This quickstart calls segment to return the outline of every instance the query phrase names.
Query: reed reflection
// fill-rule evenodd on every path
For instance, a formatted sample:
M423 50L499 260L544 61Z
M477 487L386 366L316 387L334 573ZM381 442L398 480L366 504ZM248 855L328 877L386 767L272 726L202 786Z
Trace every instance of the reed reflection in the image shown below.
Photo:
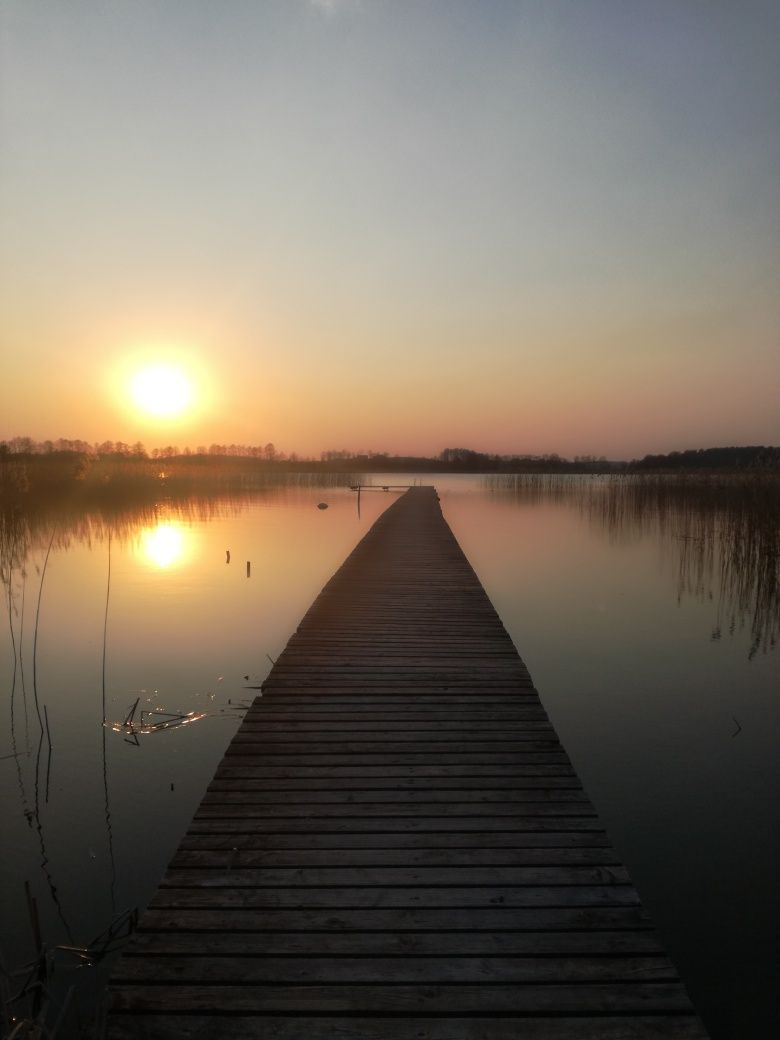
M774 649L780 636L780 476L773 474L753 474L745 476L671 476L661 475L590 477L523 474L485 477L483 483L489 491L525 505L550 501L572 505L616 540L645 536L657 538L673 562L678 599L686 595L715 602L712 639L743 630L749 632L749 657Z
M180 487L166 478L165 495L161 499L159 486L138 488L132 483L116 481L101 483L88 494L63 496L55 491L47 495L45 479L29 489L0 497L0 576L5 586L14 571L22 572L25 562L43 554L52 537L52 552L67 550L73 543L91 546L105 542L111 533L120 549L137 538L140 530L154 531L166 525L185 531L190 524L237 516L259 501L283 502L309 490L329 488L346 488L365 479L362 474L293 472L270 475L255 479L220 483L203 477L200 491L192 480ZM150 560L171 558L168 567L173 564L176 536L165 531L152 541Z

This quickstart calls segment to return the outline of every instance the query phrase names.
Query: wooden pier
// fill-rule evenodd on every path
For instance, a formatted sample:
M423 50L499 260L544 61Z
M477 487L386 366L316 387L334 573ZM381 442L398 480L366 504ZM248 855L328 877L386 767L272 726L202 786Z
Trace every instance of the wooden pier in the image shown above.
M414 488L389 507L322 591L282 654L232 742L136 933L113 973L108 1033L111 1040L293 1040L528 1040L706 1038L705 1032L545 713L525 667L483 589L442 516L434 488Z

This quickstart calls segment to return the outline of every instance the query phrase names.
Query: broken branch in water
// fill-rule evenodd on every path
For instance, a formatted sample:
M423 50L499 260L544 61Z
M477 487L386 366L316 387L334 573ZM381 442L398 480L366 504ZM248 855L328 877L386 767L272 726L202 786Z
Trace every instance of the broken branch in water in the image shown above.
M138 736L146 735L186 725L206 717L208 712L168 712L157 709L141 710L136 721L136 713L140 698L139 696L132 706L128 714L122 722L104 722L104 726L110 727L114 732L122 733L131 738L129 742L138 745ZM161 716L160 721L152 721L153 716Z
M93 939L90 943L83 947L71 945L57 945L56 950L72 954L86 964L92 965L97 963L120 947L136 929L138 918L138 908L133 908L123 911L115 917L106 929Z

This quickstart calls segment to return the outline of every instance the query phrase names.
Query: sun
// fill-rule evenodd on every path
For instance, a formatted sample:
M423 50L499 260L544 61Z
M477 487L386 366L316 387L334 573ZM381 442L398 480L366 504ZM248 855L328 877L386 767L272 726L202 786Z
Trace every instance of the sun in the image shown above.
M193 400L193 390L191 382L181 367L165 364L154 364L143 368L133 375L130 382L130 395L135 406L145 414L160 418L173 418L179 416L190 408Z

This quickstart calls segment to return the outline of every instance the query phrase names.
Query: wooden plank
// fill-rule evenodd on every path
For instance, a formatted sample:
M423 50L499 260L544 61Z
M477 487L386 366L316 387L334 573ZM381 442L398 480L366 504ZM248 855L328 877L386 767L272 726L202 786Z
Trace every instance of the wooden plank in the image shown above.
M265 843L261 849L230 849L222 850L185 848L182 844L170 863L171 871L184 868L241 869L260 867L302 867L319 866L325 861L329 867L350 866L458 867L559 866L574 864L580 866L619 866L614 850L601 848L501 849L469 848L463 849L327 849L326 855L318 849L279 850L266 848Z
M111 1035L116 1040L205 1040L355 1040L708 1040L702 1024L691 1014L646 1015L640 1014L590 1017L586 1015L533 1018L526 1016L452 1017L446 1013L435 1017L374 1015L370 1017L304 1014L278 1016L148 1014L112 1014Z
M516 1040L651 1040L705 1038L681 984L555 733L525 666L442 516L433 489L415 487L386 511L315 600L251 704L112 979L108 1040L303 1040Z
M339 691L338 686L329 689L325 697L316 690L288 686L283 690L262 693L253 703L258 709L272 706L274 711L291 710L297 712L314 708L319 711L338 710L369 712L373 710L410 711L424 710L481 712L483 705L485 711L508 708L512 709L540 705L539 696L533 688L519 688L515 685L499 688L495 684L473 685L468 689L443 692L441 687L430 688L417 684L411 687L393 683L383 683L381 689Z
M487 907L447 908L426 907L364 908L258 909L148 908L143 915L139 927L144 931L252 932L269 931L278 932L381 931L410 932L451 930L500 932L515 931L603 931L651 929L650 921L641 906L613 907L574 907L520 908L495 905Z
M296 790L297 805L309 809L316 805L351 807L377 806L387 803L396 808L407 806L459 804L462 808L466 805L490 806L537 802L557 804L562 803L590 805L582 789L541 787L512 789L480 787L474 790L459 788L424 790L375 789L364 787L359 790ZM277 787L262 789L246 786L251 782L235 780L220 787L212 783L202 801L202 805L250 804L255 805L267 804L290 807L289 793Z
M546 864L542 866L518 865L485 866L470 864L456 866L430 863L410 866L336 865L288 868L244 866L235 861L228 872L213 868L169 869L160 887L205 886L270 886L343 887L384 886L476 886L486 892L491 886L628 885L628 874L625 866L561 865Z
M510 908L624 907L638 905L638 896L631 885L591 885L542 887L470 887L406 886L392 887L368 886L360 888L325 886L317 888L293 887L230 887L227 883L221 886L170 887L161 884L149 905L152 909L179 908L246 910L263 909L328 908L350 910L386 908L481 908L487 906ZM235 878L235 885L241 885L241 879Z
M446 851L478 848L487 850L573 848L611 848L608 837L602 829L578 832L554 830L550 831L465 832L455 831L430 833L398 832L323 832L264 833L251 829L244 831L215 831L211 828L196 829L191 827L182 840L180 849L332 849L436 849Z
M288 819L298 817L325 819L332 817L348 821L368 818L467 817L481 819L484 815L518 817L552 816L561 817L595 817L595 812L588 801L492 801L483 806L472 801L383 802L366 802L358 804L345 802L284 801L280 803L263 803L254 801L254 796L250 793L247 798L241 797L232 802L224 801L203 801L197 813L196 819L217 817L222 818L260 817L265 819L276 818Z
M199 811L190 828L190 833L259 833L271 834L304 833L357 834L365 833L402 834L413 833L433 835L442 832L474 832L486 836L506 832L602 832L602 826L596 817L529 817L507 816L492 817L483 814L467 817L423 817L418 819L405 817L373 818L369 817L314 819L304 817L274 818L269 819L258 816L209 817Z
M663 949L655 933L648 930L630 931L585 931L569 932L498 931L310 932L200 932L172 931L138 932L130 956L162 958L169 955L198 956L207 951L214 956L350 956L354 957L473 956L531 957L624 955L629 958L645 954L663 954Z
M418 985L272 985L211 985L204 981L194 986L129 985L118 982L113 985L113 1007L118 1010L216 1013L296 1014L326 1011L330 1013L386 1013L468 1015L490 1008L492 1013L561 1014L580 1012L657 1014L690 1011L691 1006L683 986L678 983L614 983L523 985L500 985L485 983L478 986Z
M344 754L353 752L370 753L375 749L384 753L412 750L416 753L428 752L434 754L443 752L451 754L467 750L471 753L485 752L489 754L516 749L538 751L556 750L560 746L557 736L549 725L545 725L543 730L531 729L527 730L476 734L469 740L464 732L436 734L430 731L391 734L384 736L380 733L305 734L280 732L268 733L261 730L244 731L231 741L231 748L240 754L244 744L293 753L313 753L313 748L321 749L322 753Z
M418 683L425 688L426 697L432 698L438 695L445 699L460 694L468 694L472 704L481 694L492 696L495 692L488 681L481 685L476 678L458 677L440 672L421 672L396 676L389 671L384 675L346 675L342 672L329 674L321 670L313 669L305 674L292 673L274 680L270 692L276 696L284 694L291 697L302 695L328 700L335 694L358 694L362 692L389 700L396 696L400 699L408 697L408 690ZM507 693L513 688L519 692L535 693L533 685L520 679L502 680L502 687Z
M238 771L231 777L223 777L219 771L208 787L209 792L232 791L254 791L274 797L283 798L292 791L308 792L306 797L324 800L336 800L350 796L363 799L373 795L372 800L392 799L396 794L402 799L411 794L420 795L427 794L431 800L436 800L440 794L460 794L463 800L479 799L482 794L502 794L505 799L530 797L535 790L543 797L552 796L554 792L582 792L581 785L575 776L531 776L521 775L477 777L403 777L397 778L378 776L336 777L309 778L289 777L285 779L247 776Z
M437 737L462 740L464 736L475 735L481 740L512 741L525 738L529 734L542 733L547 736L554 731L549 721L539 713L535 716L517 720L496 720L487 725L483 723L453 722L419 721L370 723L320 722L307 724L277 723L273 726L266 720L247 719L235 739L257 741L259 737L263 742L316 740L323 743L334 739L387 740L431 740Z
M516 711L472 713L455 714L452 710L442 711L393 712L379 711L370 714L366 708L365 718L355 718L355 711L307 711L298 706L285 712L269 704L265 711L247 710L243 724L249 729L283 726L289 731L324 730L337 730L345 726L354 731L365 731L380 728L384 733L400 729L410 730L415 727L445 730L488 730L505 725L514 728L532 721L549 721L545 710L535 706Z
M677 973L667 956L598 956L499 957L439 956L368 957L262 956L235 955L215 957L211 953L202 956L126 957L116 975L117 982L197 985L207 983L282 985L304 984L377 984L454 983L471 985L483 982L525 984L531 983L642 982L670 982L679 980Z
M292 746L281 752L277 746L271 751L262 752L263 745L230 745L226 753L235 765L242 764L242 759L255 763L260 759L264 765L288 765L295 763L301 766L357 766L450 765L477 765L490 768L501 765L569 764L568 756L561 750L548 751L520 749L503 752L480 752L454 749L437 751L424 750L388 752L361 750L358 743L353 749L336 752L332 750L318 751Z
M407 765L370 764L362 765L326 765L321 762L311 765L299 764L269 765L264 759L246 757L243 761L237 757L222 759L215 776L220 779L245 778L309 781L324 778L335 781L362 778L372 785L379 780L437 780L441 781L483 779L492 781L498 779L562 777L571 778L577 776L568 762L528 762L525 755L520 763L516 756L508 763L471 763L459 761L451 764L430 764L426 763Z

